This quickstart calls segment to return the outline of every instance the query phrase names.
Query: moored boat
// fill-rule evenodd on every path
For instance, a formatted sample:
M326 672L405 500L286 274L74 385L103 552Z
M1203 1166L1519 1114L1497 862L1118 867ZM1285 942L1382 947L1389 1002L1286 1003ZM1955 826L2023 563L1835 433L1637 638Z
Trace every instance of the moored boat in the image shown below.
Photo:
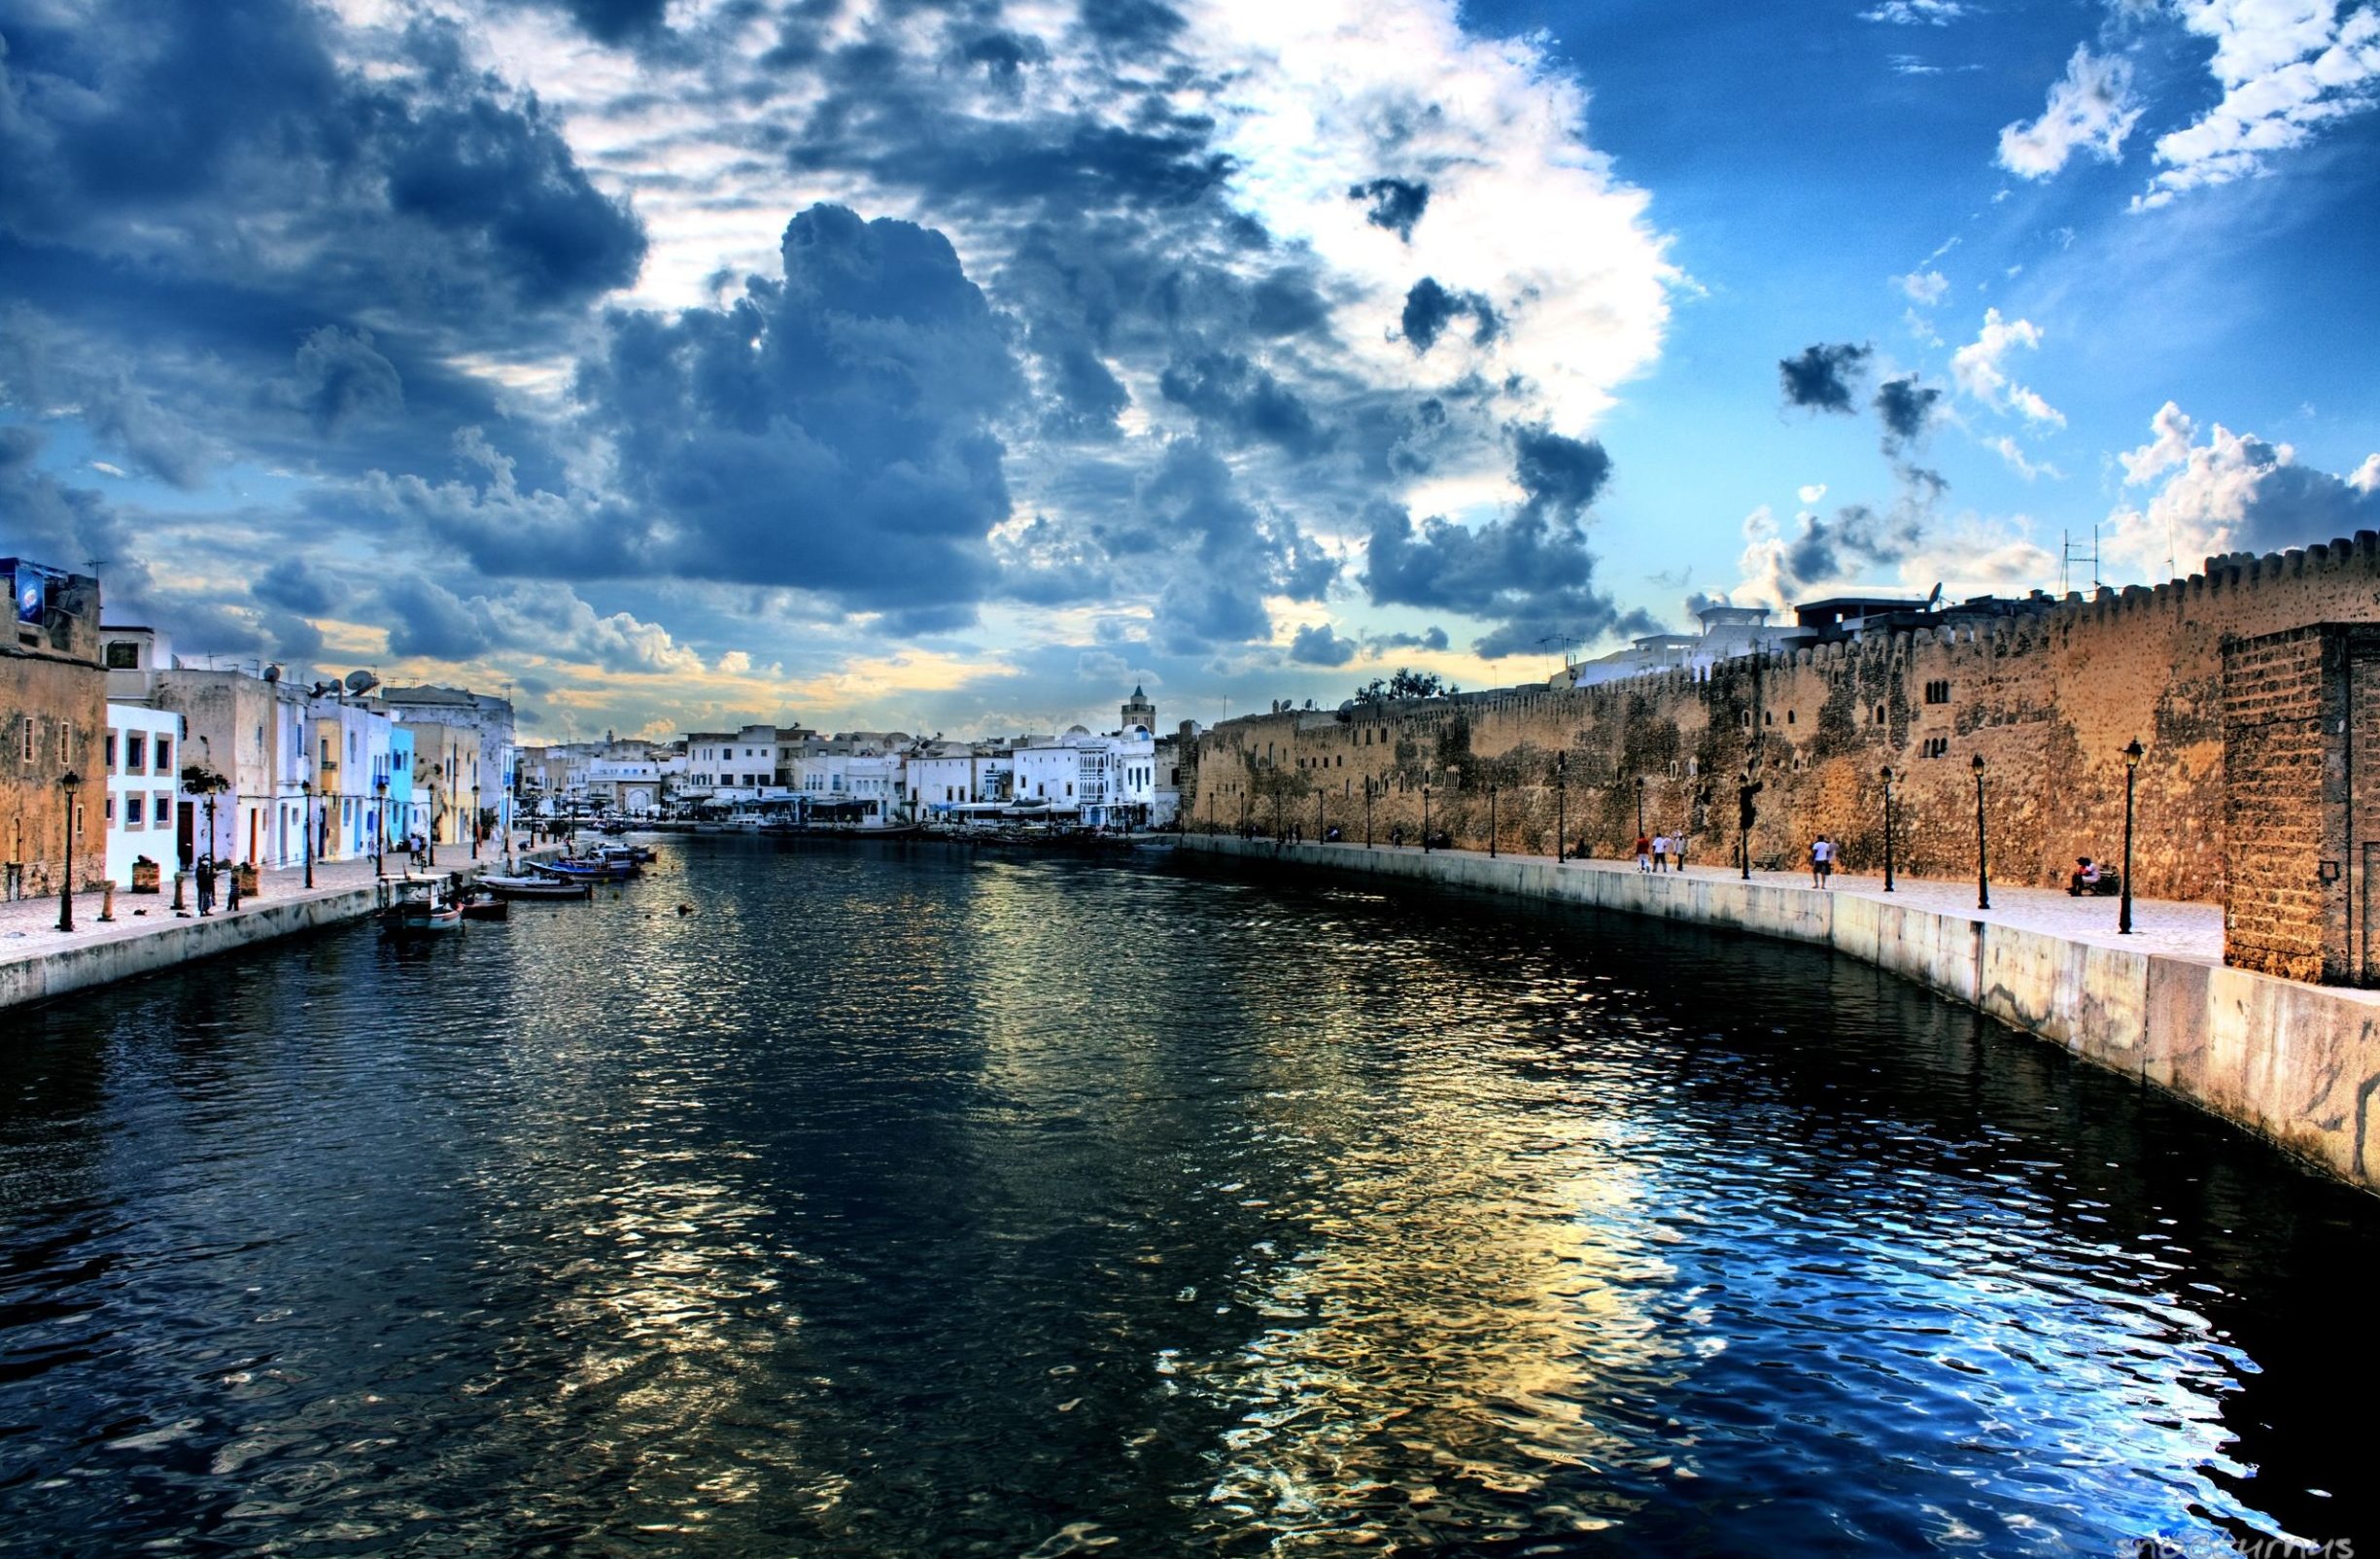
M592 883L582 880L569 880L537 875L491 876L480 879L480 884L500 900L530 900L562 901L586 899L592 893Z
M383 912L383 928L392 934L412 935L460 929L464 920L461 905L449 898L442 881L409 879L396 883L394 900Z

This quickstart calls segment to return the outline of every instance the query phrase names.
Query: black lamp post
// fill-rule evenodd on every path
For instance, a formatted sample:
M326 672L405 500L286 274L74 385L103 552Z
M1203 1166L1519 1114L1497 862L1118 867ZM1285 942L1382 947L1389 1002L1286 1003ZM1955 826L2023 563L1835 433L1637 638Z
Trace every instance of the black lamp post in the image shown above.
M1426 781L1423 787L1424 812L1423 848L1425 853L1431 852L1431 845L1430 815L1431 786Z
M1489 856L1495 858L1498 852L1498 829L1497 822L1498 787L1492 782L1489 787L1491 825L1489 840Z
M314 887L314 813L312 803L314 792L312 781L310 778L301 781L301 794L303 801L302 834L304 858L304 887L310 890Z
M1563 863L1567 858L1567 750L1557 754L1556 766L1557 814L1557 864Z
M475 860L479 858L481 827L481 793L479 784L475 781L473 787L474 808L470 821L471 843L471 858Z
M2126 807L2121 873L2119 928L2120 934L2132 934L2133 875L2133 837L2137 769L2146 749L2136 738L2123 750L2126 769Z
M1979 752L1972 757L1971 766L1975 779L1977 802L1979 896L1979 910L1986 911L1990 908L1988 896L1987 845L1984 805L1984 781L1985 760Z
M1372 813L1373 781L1368 777L1363 780L1364 826L1364 844L1367 850L1373 847Z
M1750 882L1749 857L1749 841L1756 814L1754 799L1763 785L1752 779L1751 772L1747 766L1741 774L1739 784L1739 819L1741 875L1743 882Z
M375 780L375 788L377 797L374 829L374 862L376 879L385 877L385 844L388 831L388 778L384 775Z
M441 818L440 792L434 781L431 788L432 813L430 828L427 832L428 864L433 868L436 864L435 852L436 833Z
M1317 834L1316 841L1318 845L1324 842L1326 837L1324 805L1325 801L1325 794L1319 787L1316 794L1317 810Z
M1640 775L1636 778L1638 833L1640 838L1644 833L1644 800L1645 779Z
M1888 764L1880 770L1883 786L1884 818L1883 891L1893 892L1895 883L1893 843L1893 784L1895 777L1893 769Z
M65 842L65 868L61 882L60 906L57 929L62 932L75 931L73 905L73 857L77 816L77 801L81 780L80 774L70 769L60 777L59 783L63 793L66 821Z
M1286 842L1286 831L1282 818L1282 799L1279 789L1275 790L1275 841L1277 846Z

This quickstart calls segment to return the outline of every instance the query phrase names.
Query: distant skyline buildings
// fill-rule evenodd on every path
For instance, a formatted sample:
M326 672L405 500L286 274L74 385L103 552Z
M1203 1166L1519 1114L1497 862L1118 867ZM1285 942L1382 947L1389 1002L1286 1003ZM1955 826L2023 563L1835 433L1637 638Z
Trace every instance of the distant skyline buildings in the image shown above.
M2139 583L2228 549L2287 547L2380 526L2380 8L2364 2L1881 0L1710 8L1515 0L833 8L709 1L227 0L209 6L0 2L0 546L106 576L112 617L157 626L184 651L511 692L524 732L561 741L775 721L972 737L1111 718L1115 688L1142 683L1172 717L1212 721L1285 698L1329 704L1399 665L1477 687L1542 679L1569 647L1597 656L1720 601L1779 606L1849 591L2014 595L2059 584L2061 542L2098 531L2102 577Z

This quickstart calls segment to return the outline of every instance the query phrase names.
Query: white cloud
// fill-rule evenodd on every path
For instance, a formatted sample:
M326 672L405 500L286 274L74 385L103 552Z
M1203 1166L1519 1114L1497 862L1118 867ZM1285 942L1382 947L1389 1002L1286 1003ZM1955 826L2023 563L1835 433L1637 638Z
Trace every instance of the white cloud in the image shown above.
M2137 562L2146 572L2161 572L2169 556L2183 569L2205 557L2244 548L2275 549L2325 541L2359 529L2380 528L2380 453L2370 456L2347 478L2297 463L2294 448L2213 425L2205 444L2193 444L2194 423L2169 400L2155 416L2152 440L2120 458L2129 485L2144 485L2161 475L2166 480L2143 507L2123 503L2111 513L2101 545L2107 556Z
M1976 400L2003 411L2013 411L2034 422L2064 426L2065 417L2033 391L2011 378L2003 362L2014 348L2038 349L2043 333L2028 320L2004 321L1997 309L1988 309L1978 340L1958 349L1952 357L1952 377L1961 390Z
M2078 47L2063 77L2052 87L2043 116L2030 123L2011 122L2000 133L1997 163L2023 178L2042 179L2058 172L2076 152L2087 152L2112 163L2120 157L2121 145L2145 107L2132 91L2130 63L2119 56L2093 56L2087 45Z
M2153 439L2136 450L2117 456L2125 471L2127 484L2139 485L2187 461L2195 435L2194 422L2169 399L2152 419Z
M2062 479L2064 473L2047 462L2038 463L2031 461L2012 436L2001 435L1984 441L1986 446L1997 453L2012 469L2028 482L2046 475L2053 479Z
M2325 122L2363 111L2380 99L2380 10L2367 5L2341 18L2337 0L2180 0L2177 8L2188 30L2216 41L2210 70L2225 91L2218 105L2190 125L2158 138L2155 156L2165 167L2132 205L2143 210L2166 204L2180 193L2263 173L2269 155L2304 144Z
M1814 504L1822 499L1828 490L1824 483L1804 485L1796 491L1799 502L1805 505Z
M1895 283L1905 294L1917 304L1932 305L1940 302L1947 294L1949 287L1948 278L1938 270L1927 270L1895 277Z
M1876 8L1859 14L1859 19L1900 25L1926 25L1945 26L1961 17L1971 14L1973 8L1962 0L1882 0Z

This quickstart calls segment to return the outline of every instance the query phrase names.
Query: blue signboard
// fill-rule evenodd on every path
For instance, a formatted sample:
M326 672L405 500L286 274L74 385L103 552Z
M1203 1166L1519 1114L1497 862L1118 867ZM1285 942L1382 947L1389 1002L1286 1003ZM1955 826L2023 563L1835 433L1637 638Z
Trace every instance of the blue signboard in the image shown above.
M39 626L42 621L47 604L48 583L58 572L23 559L0 559L0 573L5 573L12 581L16 620Z

